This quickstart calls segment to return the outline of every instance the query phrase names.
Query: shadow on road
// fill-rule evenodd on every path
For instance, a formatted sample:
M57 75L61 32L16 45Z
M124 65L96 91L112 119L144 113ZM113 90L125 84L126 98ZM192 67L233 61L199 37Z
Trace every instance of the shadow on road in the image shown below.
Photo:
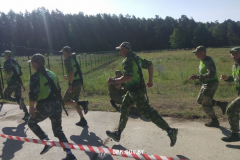
M2 155L0 155L0 159L3 160L9 160L13 158L14 158L14 154L18 151L22 149L23 141L19 141L8 139L3 143L4 147L2 149ZM4 127L2 130L3 134L8 135L24 137L26 137L26 133L24 132L26 123L25 121L24 123L20 124L16 127Z
M230 131L224 127L220 126L219 129L222 131L223 135L227 136L231 135L231 131Z
M180 155L176 155L179 159L190 160L190 159L184 156Z
M92 146L103 147L108 148L103 143L102 139L97 136L96 135L95 133L91 132L88 131L88 126L84 127L80 135L74 135L70 136L70 138L74 143L84 145L88 145ZM108 155L99 155L95 153L89 152L84 152L89 156L89 160L107 160L113 160L112 156Z
M227 144L226 147L236 149L240 149L240 145L231 145Z

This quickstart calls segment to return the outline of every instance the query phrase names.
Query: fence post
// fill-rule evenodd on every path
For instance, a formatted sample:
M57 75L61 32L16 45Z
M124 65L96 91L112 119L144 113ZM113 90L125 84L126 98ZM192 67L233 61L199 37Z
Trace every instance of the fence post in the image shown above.
M87 56L85 54L85 59L86 71L87 69L87 57L86 59Z
M63 72L63 76L64 76L64 72L63 59L63 55L61 55L62 68Z
M31 64L29 62L29 68L30 78L31 76ZM29 53L30 53L28 49L26 47L27 50L28 60L30 60Z

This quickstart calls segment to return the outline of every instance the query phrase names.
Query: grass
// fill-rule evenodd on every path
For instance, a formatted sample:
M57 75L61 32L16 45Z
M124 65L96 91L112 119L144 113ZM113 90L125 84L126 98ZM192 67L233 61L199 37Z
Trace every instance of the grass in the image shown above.
M189 51L180 50L178 51L166 51L151 53L138 53L139 56L153 61L154 67L153 87L147 89L151 105L161 114L167 116L171 116L189 118L205 118L206 116L201 106L196 101L201 85L199 81L191 81L187 78L192 74L198 74L199 66L199 61L194 54ZM92 67L89 65L86 66L84 59L81 59L84 76L84 85L86 92L81 93L80 99L88 99L90 103L90 110L115 111L111 106L109 102L107 81L107 77L114 76L114 70L122 70L121 63L122 59L115 58L114 61L109 62L111 59L96 64L92 63ZM231 75L231 71L233 62L229 53L230 48L207 48L207 55L212 57L216 64L218 77L222 74ZM217 100L226 101L231 101L237 97L237 93L234 84L220 81L219 86L214 98ZM58 75L63 95L68 83L63 80L62 75L61 58L52 56L54 57L50 57L50 69ZM22 63L24 76L23 77L24 84L28 89L29 77L29 72L26 61L28 57L19 57L20 64ZM218 117L225 118L218 107L214 107ZM147 70L143 70L145 81L149 80ZM27 92L23 95L27 97Z

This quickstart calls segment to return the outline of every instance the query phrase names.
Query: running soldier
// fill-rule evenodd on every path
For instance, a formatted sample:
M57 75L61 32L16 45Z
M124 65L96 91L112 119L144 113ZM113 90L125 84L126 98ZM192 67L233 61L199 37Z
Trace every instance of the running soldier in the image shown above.
M39 54L34 54L29 61L31 63L32 67L36 72L32 75L30 79L29 106L29 111L31 116L28 122L29 127L39 139L44 140L49 140L48 135L39 127L38 123L48 118L50 118L52 126L52 130L54 134L54 136L58 138L60 142L68 142L66 137L62 130L62 105L54 92L47 78L52 79L53 83L58 90L56 92L60 92L58 77L54 73L49 70L45 69L44 64L45 66L45 60L43 55ZM76 160L76 157L72 153L70 149L64 148L64 150L67 154L66 158L61 160ZM43 149L40 153L41 155L47 152L52 146L45 145ZM33 106L37 103L36 107Z
M123 71L123 75L119 78L115 78L109 77L107 83L110 84L126 83L126 86L128 90L122 102L121 107L121 114L119 123L117 131L109 132L111 131L106 131L107 135L117 142L120 141L121 135L127 123L128 119L129 112L131 107L135 104L141 115L147 119L151 120L154 123L160 128L167 132L170 139L170 146L173 147L177 140L178 129L170 128L167 122L160 116L156 110L149 105L148 97L146 99L146 90L143 78L142 72L142 68L147 69L149 74L149 79L146 85L148 87L153 87L153 80L152 82L153 75L153 65L151 61L141 58L131 51L131 46L129 42L124 42L118 47L115 48L119 50L119 54L125 59L122 62Z
M235 82L236 88L238 92L238 97L230 103L230 104L227 108L226 114L227 114L232 133L231 134L229 137L224 137L223 136L222 141L229 142L233 142L240 141L239 134L238 136L239 128L239 120L240 102L240 73L239 75L240 67L240 47L235 47L230 50L231 56L234 62L232 69L232 76L221 75L220 78L220 79L225 81L228 82Z
M25 114L22 120L27 121L29 117L29 114L25 104L23 98L21 98L22 94L21 92L22 82L20 76L22 76L21 67L16 60L12 58L12 52L8 50L5 50L3 54L2 54L4 57L6 61L4 63L4 70L5 74L4 81L6 81L7 85L7 87L4 92L3 96L5 100L8 100L13 102L17 102L21 111L22 109ZM14 91L14 97L11 96Z
M216 91L217 90L219 81L218 81L215 63L211 57L206 55L206 48L203 46L198 46L193 52L200 61L199 70L200 75L198 75L192 74L189 78L190 80L194 80L198 79L202 84L202 86L197 99L197 102L202 105L203 108L205 112L212 120L209 122L205 124L205 126L210 127L219 127L219 122L213 108L213 106L219 106L221 109L223 114L225 114L227 105L228 105L228 102L222 102L214 100L213 98Z
M83 87L83 81L81 67L80 69L79 63L76 58L75 54L72 54L71 49L69 46L65 46L60 52L62 52L65 59L64 58L64 63L67 74L64 77L65 80L68 80L68 88L65 93L63 100L64 100L65 105L69 105L74 106L80 117L80 121L75 124L78 126L86 126L87 124L87 122L82 113L82 111L80 107L80 105L82 106L85 114L87 114L88 110L88 101L79 101L80 92L82 87Z

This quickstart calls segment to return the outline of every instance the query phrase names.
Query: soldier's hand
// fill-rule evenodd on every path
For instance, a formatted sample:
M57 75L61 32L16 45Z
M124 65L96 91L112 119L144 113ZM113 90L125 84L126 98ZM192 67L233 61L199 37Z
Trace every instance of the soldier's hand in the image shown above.
M225 75L221 75L220 78L222 80L227 80L229 77Z
M199 79L198 78L198 76L194 74L193 74L188 78L191 80Z
M67 75L65 75L63 76L64 80L67 80Z
M29 112L32 118L35 118L36 114L36 112L38 112L35 107L30 107L29 110Z
M109 77L107 81L108 84L113 84L113 78L111 77Z
M148 81L146 85L146 87L152 87L153 86L153 82Z

